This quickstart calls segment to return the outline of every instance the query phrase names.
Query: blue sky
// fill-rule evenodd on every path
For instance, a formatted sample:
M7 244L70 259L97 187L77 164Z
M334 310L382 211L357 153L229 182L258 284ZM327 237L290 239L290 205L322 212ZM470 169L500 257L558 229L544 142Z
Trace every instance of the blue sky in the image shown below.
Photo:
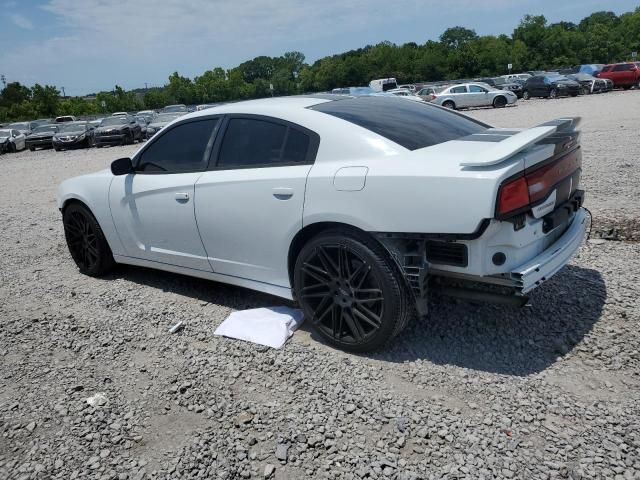
M309 63L323 56L387 40L397 43L412 41L419 43L438 38L446 27L461 25L473 29L480 34L510 34L525 13L544 14L550 22L564 20L576 22L595 11L606 9L620 13L633 10L640 4L638 0L448 0L325 0L321 1L283 0L153 0L145 2L134 0L1 0L0 71L10 81L19 81L28 85L36 83L64 86L68 96L111 89L115 83L128 89L163 84L172 71L191 77L217 66L228 68L259 55L278 55L291 50L303 51Z

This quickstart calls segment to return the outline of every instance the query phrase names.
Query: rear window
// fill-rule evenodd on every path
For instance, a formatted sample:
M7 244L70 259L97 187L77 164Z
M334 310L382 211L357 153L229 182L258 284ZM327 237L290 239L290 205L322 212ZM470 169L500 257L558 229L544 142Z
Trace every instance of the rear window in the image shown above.
M360 97L326 102L308 108L343 119L380 135L410 150L414 150L435 145L483 131L490 126L448 110L425 103L409 101L404 99L384 97Z

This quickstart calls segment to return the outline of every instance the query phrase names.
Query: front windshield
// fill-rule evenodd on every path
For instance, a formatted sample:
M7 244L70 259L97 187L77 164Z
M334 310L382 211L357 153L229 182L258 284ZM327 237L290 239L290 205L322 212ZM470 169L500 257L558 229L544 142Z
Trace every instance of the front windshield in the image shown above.
M494 84L497 85L502 85L507 83L506 79L498 77L498 78L493 79Z
M71 123L69 124L64 125L60 128L59 132L69 132L84 131L86 128L86 124L82 123L82 124Z
M53 132L57 131L57 126L53 125L43 125L45 126L40 126L34 129L32 133L40 133Z
M17 123L9 124L8 127L13 129L22 130L27 130L30 128L29 127L28 123L24 122L26 123Z
M127 117L122 116L118 116L116 117L110 117L106 118L101 122L100 126L105 126L124 125L128 123L128 121Z
M153 123L167 123L175 119L180 117L182 115L172 114L159 114L153 121Z
M0 130L0 137L1 137L5 138L10 136L11 135L11 131L9 130Z

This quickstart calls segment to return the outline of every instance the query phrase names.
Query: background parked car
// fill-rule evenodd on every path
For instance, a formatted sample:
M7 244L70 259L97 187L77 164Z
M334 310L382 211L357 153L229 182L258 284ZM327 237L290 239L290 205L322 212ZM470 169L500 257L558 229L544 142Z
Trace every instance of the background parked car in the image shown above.
M177 104L175 105L171 105L164 107L161 111L161 113L187 113L188 111L186 105L182 104Z
M17 130L22 133L26 136L30 134L32 132L32 128L33 128L30 122L18 122L14 123L11 123L5 128L9 129L13 129Z
M486 84L472 83L467 83L448 87L441 91L431 102L447 108L457 109L484 106L492 106L495 108L503 107L509 104L513 104L517 101L517 97L513 92L500 90L494 88Z
M77 121L76 117L71 115L67 115L63 116L60 116L55 118L55 123L73 122Z
M34 129L31 134L26 137L26 146L30 151L34 151L38 148L52 148L52 141L54 134L59 130L59 125L52 124L38 126Z
M147 137L146 138L150 138L154 135L166 125L177 118L183 115L183 113L162 113L157 115L147 127L146 133Z
M77 122L69 122L60 126L58 132L53 136L52 143L55 150L57 151L76 148L89 148L93 146L95 142L93 126L89 122L83 121L79 121Z
M150 122L150 118L147 117L143 115L136 115L135 118L141 128L141 138L146 140L147 136L147 129L148 125Z
M500 90L509 90L516 94L517 98L522 98L522 83L514 81L516 79L510 80L506 79L502 77L494 77L492 78L480 78L473 81L478 82L485 83L493 87Z
M546 74L531 77L525 83L523 90L523 99L526 100L533 97L555 98L561 96L578 96L581 88L579 83L562 75L556 74Z
M52 124L53 123L53 119L36 119L38 120L31 121L32 130L33 130L37 127L44 125Z
M615 87L621 87L625 89L628 89L635 86L640 88L640 68L636 63L628 62L623 63L611 64L604 66L598 76L600 78L610 79L613 83Z
M433 100L436 96L438 92L439 92L444 89L441 87L424 87L415 94L424 100L429 102Z
M95 144L98 149L106 145L120 145L131 144L137 140L142 141L141 132L141 128L134 116L115 116L104 118L100 125L95 131Z
M2 129L0 132L0 151L4 153L9 153L18 151L26 149L26 135L15 129Z
M424 101L421 97L413 94L410 90L403 88L398 88L396 89L392 89L385 92L387 94L391 94L408 100L419 101L421 102Z
M581 93L586 94L599 93L607 91L607 88L605 80L593 76L585 73L575 73L567 75L567 77L573 80L578 82L581 86Z

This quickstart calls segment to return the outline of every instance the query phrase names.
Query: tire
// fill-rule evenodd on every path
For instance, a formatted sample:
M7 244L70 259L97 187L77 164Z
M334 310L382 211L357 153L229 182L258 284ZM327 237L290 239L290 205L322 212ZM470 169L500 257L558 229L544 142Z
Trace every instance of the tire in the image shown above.
M33 152L37 149L35 147L31 146L30 145L29 149L32 153Z
M80 272L86 275L95 277L103 275L113 268L114 262L113 256L109 246L99 225L92 213L84 206L78 203L72 203L63 211L63 221L65 237L69 251Z
M61 151L61 148L57 147L54 147L54 150L57 152Z
M443 102L442 106L446 108L452 109L455 110L456 108L454 101L448 100L444 102Z
M585 86L586 87L582 87L581 92L582 95L587 95L591 93L590 89L589 88Z
M99 144L94 145L97 146L95 147L99 149L104 147L102 146L104 145Z
M496 108L504 108L507 104L507 100L504 96L500 95L493 100L493 107Z
M310 240L300 251L294 269L294 289L305 316L310 322L314 331L330 345L349 352L367 352L381 348L404 329L414 315L414 309L409 291L395 264L383 247L367 236L357 231L346 229L337 229L322 233Z
M527 89L522 92L522 99L525 100L529 100L531 97Z
M16 153L17 149L15 144L11 142L9 142L8 145L8 153Z
M623 86L624 91L625 90L628 90L632 87L628 85L624 85L626 86Z
M548 97L552 99L556 99L558 95L557 92L558 91L554 88L550 90Z

